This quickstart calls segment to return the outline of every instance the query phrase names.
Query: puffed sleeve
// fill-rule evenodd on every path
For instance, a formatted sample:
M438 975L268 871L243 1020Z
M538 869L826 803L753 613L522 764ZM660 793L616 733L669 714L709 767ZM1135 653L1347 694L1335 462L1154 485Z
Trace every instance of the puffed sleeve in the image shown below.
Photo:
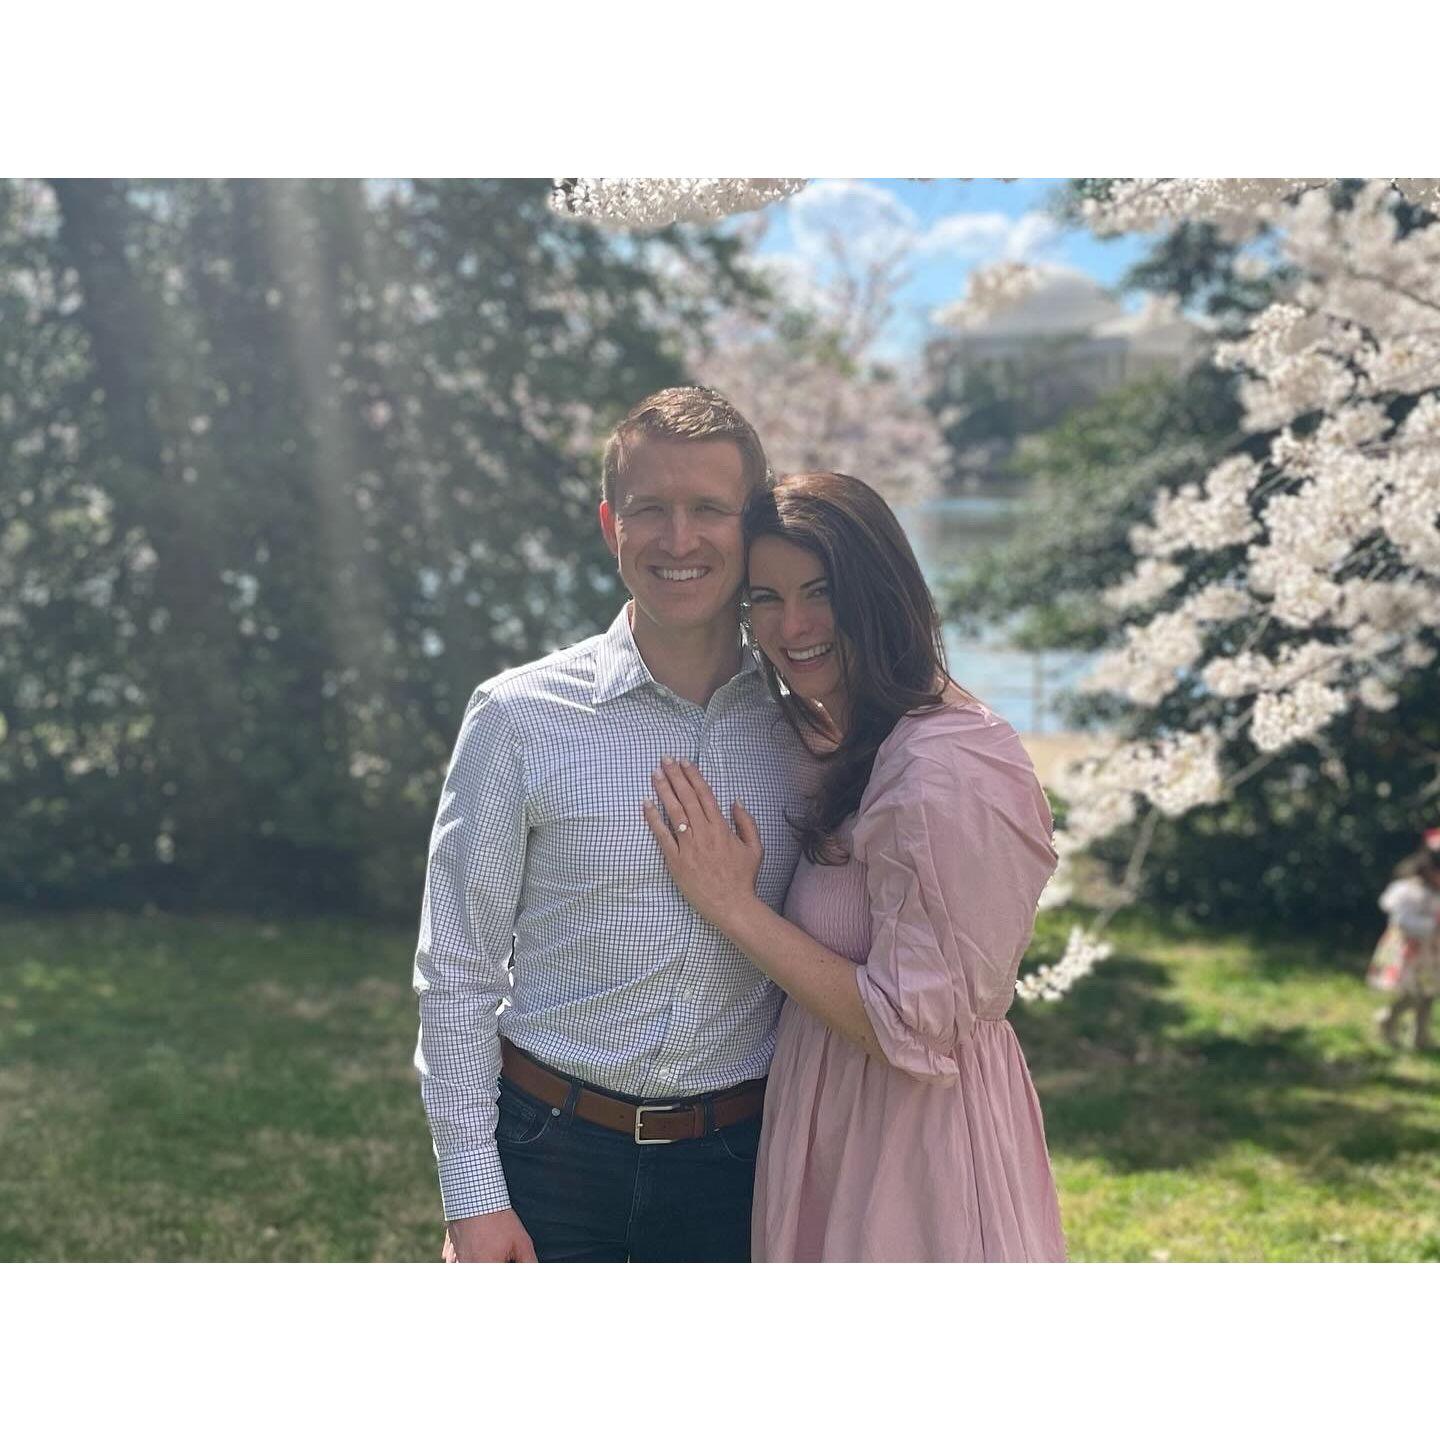
M1390 883L1380 900L1380 905L1404 934L1418 938L1426 938L1437 930L1435 897L1418 878L1411 877Z
M1033 930L1039 896L1056 863L1048 803L1015 731L1000 718L969 707L901 721L909 729L881 748L853 833L855 856L867 866L872 939L866 963L857 976L863 1002L889 1063L923 1080L950 1084L958 1074L957 1051L970 1040L977 1019L1001 1019L1013 999L1016 975Z

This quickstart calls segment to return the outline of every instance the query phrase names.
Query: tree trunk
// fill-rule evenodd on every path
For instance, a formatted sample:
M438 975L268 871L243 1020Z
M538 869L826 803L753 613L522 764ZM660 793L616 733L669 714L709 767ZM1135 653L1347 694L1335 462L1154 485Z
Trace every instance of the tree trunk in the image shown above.
M150 643L145 674L136 678L146 691L153 716L158 788L157 819L169 820L180 865L207 852L223 853L233 797L224 742L235 688L226 668L235 626L227 612L214 553L214 522L202 486L186 483L167 444L182 421L180 397L170 394L155 303L147 294L131 250L135 216L124 180L53 180L60 212L62 252L77 274L83 297L80 319L88 335L103 402L111 461L107 481L117 523L142 530L157 554L152 594L165 616Z

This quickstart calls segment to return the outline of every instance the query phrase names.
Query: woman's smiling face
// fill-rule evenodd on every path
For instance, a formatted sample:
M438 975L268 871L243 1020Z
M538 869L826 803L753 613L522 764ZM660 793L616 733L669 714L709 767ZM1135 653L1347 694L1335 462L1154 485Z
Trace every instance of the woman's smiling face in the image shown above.
M830 584L823 560L812 552L776 536L764 535L754 541L748 553L748 581L750 621L755 640L791 692L807 700L820 703L838 724L844 699L843 640L837 633L830 595Z

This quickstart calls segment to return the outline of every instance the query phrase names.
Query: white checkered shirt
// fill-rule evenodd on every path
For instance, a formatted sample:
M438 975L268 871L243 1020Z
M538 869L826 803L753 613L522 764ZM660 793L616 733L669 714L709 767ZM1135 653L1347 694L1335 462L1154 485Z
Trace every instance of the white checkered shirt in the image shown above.
M480 685L467 707L432 834L414 978L422 1022L415 1061L434 1141L445 1215L450 1220L507 1208L510 1200L494 1142L500 1035L552 1068L621 1094L652 1099L706 1093L767 1073L782 995L722 934L696 915L673 882L641 811L661 756L691 759L711 785L724 814L738 797L755 818L765 846L757 893L775 909L781 906L797 860L797 844L784 816L801 811L816 770L769 695L751 654L703 709L654 681L642 660L623 610L607 632Z

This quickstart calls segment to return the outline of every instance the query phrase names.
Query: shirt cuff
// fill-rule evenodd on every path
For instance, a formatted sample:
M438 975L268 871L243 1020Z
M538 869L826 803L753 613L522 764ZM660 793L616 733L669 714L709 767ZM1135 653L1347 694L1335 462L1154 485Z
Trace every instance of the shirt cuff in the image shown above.
M437 1165L445 1220L450 1221L512 1208L500 1160L494 1145L486 1148L437 1159Z

